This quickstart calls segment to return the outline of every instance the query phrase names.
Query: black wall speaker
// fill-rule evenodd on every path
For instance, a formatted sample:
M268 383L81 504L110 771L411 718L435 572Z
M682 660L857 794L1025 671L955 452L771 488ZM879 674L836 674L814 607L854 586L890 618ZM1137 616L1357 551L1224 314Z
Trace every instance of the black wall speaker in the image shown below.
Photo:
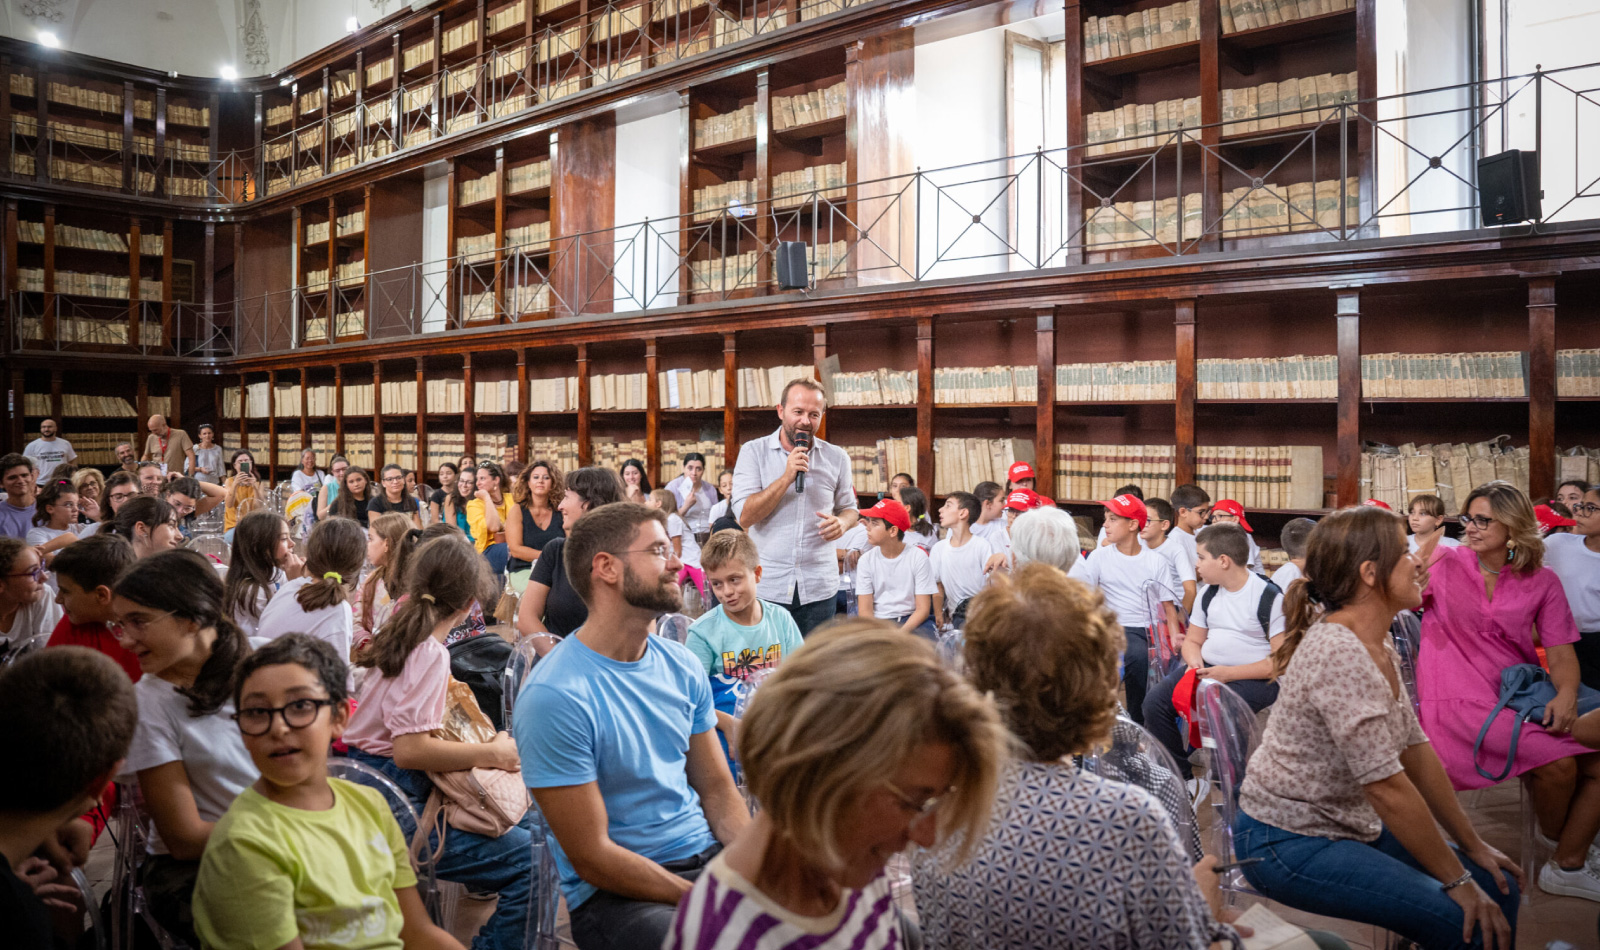
M1511 224L1540 218L1542 193L1539 180L1538 153L1533 151L1511 150L1480 159L1477 165L1482 223L1486 226Z
M809 284L806 255L806 244L802 242L779 242L776 254L776 275L780 290L805 289Z

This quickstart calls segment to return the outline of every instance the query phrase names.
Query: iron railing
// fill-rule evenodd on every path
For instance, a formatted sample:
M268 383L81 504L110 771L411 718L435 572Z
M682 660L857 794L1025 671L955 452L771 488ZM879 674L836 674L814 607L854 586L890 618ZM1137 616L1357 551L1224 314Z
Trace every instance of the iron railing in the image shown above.
M159 323L170 337L133 342L124 302L122 345L177 355L243 357L338 342L406 337L563 316L612 314L684 306L776 293L774 256L780 240L805 243L814 287L860 287L1086 266L1110 261L1471 230L1477 222L1476 158L1509 147L1533 148L1544 162L1544 222L1600 218L1600 66L1587 66L1358 101L1321 102L1294 112L1211 126L1147 131L1090 147L1057 148L843 184L747 206L728 206L373 272L346 286L289 289L203 309L175 303ZM71 349L118 336L114 330L60 334L61 320L91 320L74 298L53 296L58 333L46 334L40 293L18 292L12 302L15 346Z

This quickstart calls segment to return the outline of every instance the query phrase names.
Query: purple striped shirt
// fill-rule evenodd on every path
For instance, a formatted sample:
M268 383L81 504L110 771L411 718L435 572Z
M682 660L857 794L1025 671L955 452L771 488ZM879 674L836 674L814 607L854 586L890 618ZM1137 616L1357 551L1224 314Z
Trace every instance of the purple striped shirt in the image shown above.
M680 903L662 950L896 950L900 945L899 920L887 876L881 875L863 890L845 890L835 911L822 917L803 917L783 908L730 868L719 854Z

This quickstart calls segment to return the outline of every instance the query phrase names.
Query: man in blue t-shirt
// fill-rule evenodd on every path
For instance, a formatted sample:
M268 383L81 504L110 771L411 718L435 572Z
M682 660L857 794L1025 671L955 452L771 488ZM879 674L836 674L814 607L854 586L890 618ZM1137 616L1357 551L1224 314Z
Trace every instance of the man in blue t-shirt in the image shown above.
M749 822L748 808L733 781L714 733L714 706L703 666L684 646L648 633L657 615L682 608L676 578L681 566L673 552L661 510L624 502L593 509L574 525L564 547L569 582L588 607L587 622L536 665L515 704L514 727L526 782L547 822L576 943L581 950L657 950L665 938L677 903L701 870Z

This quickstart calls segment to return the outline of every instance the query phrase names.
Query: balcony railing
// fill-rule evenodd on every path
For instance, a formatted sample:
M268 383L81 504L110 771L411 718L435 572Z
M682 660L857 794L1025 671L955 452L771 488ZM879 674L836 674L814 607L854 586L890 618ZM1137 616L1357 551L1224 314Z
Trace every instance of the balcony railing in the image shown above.
M1543 222L1600 219L1600 65L1332 105L1277 117L1280 127L1252 132L1230 127L1179 129L1082 147L1051 149L841 185L752 205L700 211L370 273L333 287L295 288L204 309L175 304L165 339L119 344L178 356L251 356L328 344L457 332L557 317L595 317L777 294L773 260L779 240L805 243L814 287L867 288L927 280L1055 271L1129 259L1204 255L1293 244L1339 244L1370 238L1460 232L1476 228L1479 195L1474 171L1479 153L1515 147L1537 149L1543 163ZM87 345L82 335L47 334L38 293L18 293L12 303L17 346L71 349ZM78 315L57 297L56 321Z

